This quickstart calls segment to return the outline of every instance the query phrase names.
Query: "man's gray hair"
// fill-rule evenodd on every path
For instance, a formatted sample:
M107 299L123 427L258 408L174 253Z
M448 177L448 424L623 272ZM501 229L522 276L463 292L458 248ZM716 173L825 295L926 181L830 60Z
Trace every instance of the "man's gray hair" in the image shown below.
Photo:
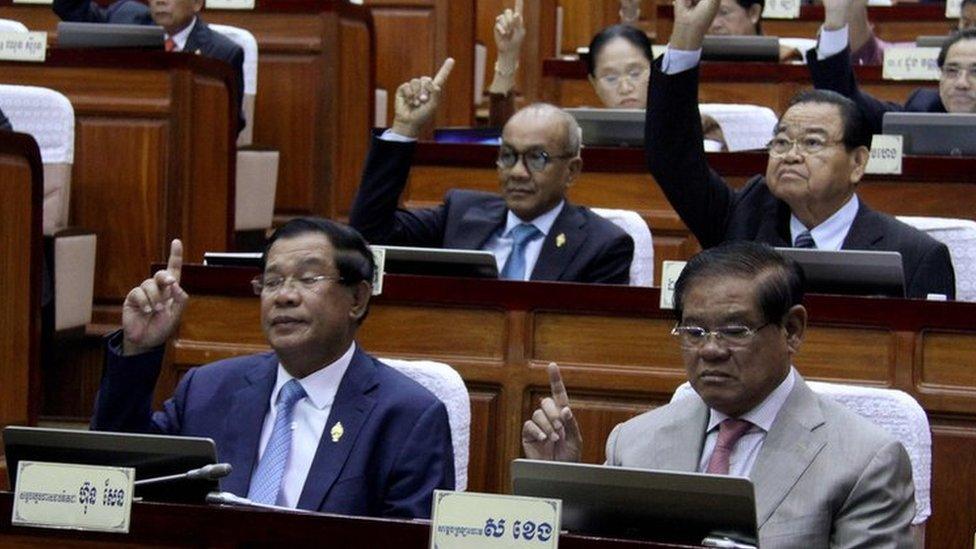
M524 113L537 116L552 117L559 119L563 122L565 141L565 149L563 153L578 157L581 149L581 139L582 131L574 117L564 110L552 104L543 102L537 102L526 106L518 111L513 117Z

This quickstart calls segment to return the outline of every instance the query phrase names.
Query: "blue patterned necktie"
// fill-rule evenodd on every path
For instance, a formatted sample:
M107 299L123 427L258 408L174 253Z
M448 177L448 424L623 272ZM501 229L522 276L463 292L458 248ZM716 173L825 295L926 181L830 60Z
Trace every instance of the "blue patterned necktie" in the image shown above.
M271 434L259 463L252 476L247 498L254 502L268 504L277 504L285 467L291 449L292 431L292 416L295 403L306 396L305 391L297 379L292 379L285 384L279 392L276 407L276 416Z
M524 280L525 276L526 265L525 250L528 243L535 238L543 233L532 224L522 223L512 229L511 233L512 241L512 248L507 261L501 274L501 278L512 280Z
M814 239L809 231L805 230L798 235L795 240L794 245L795 248L802 248L815 249L816 245Z

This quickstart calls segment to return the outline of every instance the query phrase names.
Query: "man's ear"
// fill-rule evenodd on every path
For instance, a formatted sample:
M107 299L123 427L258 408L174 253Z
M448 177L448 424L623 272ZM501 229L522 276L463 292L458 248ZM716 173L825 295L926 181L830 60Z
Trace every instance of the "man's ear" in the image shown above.
M750 20L754 25L758 25L760 20L763 8L760 4L752 4L748 11L748 16ZM758 33L758 27L757 30Z
M794 305L785 315L783 326L786 331L787 345L791 356L797 353L803 340L807 323L807 310L801 305Z
M354 299L353 304L350 310L350 315L352 319L358 322L364 317L367 310L369 301L372 294L372 286L370 282L365 280L359 282L352 290Z
M850 180L852 184L857 184L863 178L870 155L870 151L867 147L861 146L855 149L851 155L851 171Z
M580 174L582 169L582 159L578 155L577 157L570 159L567 164L568 173L567 174L566 189L573 185Z
M193 0L193 3L194 13L199 13L202 9L204 6L204 0Z

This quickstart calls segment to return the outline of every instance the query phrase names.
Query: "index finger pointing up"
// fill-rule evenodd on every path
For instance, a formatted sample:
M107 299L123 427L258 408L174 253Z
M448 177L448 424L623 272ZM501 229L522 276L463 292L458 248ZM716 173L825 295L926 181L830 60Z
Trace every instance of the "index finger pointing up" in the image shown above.
M178 282L180 281L182 265L183 263L183 249L182 242L178 239L174 239L171 244L170 252L167 265L167 269L176 280Z
M556 363L550 362L547 368L551 390L552 397L556 404L561 408L569 405L569 398L558 367Z
M442 87L445 83L451 72L454 65L454 58L448 57L444 62L442 66L434 77L433 81L438 87Z

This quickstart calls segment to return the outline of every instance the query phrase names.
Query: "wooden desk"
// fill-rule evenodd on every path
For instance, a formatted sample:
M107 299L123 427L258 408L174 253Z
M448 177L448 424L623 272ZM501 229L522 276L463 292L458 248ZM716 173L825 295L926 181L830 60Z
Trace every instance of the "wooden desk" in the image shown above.
M94 231L98 237L94 299L104 302L120 301L135 282L144 278L147 264L165 259L170 238L183 236L188 260L199 261L205 251L229 249L233 230L237 108L233 99L234 75L226 63L194 55L157 52L52 49L44 64L0 62L3 83L49 87L67 95L75 110L75 153L72 180L70 223Z
M743 103L767 106L780 115L786 110L789 100L799 91L813 87L808 68L804 65L749 62L702 62L700 70L699 99L701 103ZM594 106L602 105L588 81L585 62L577 59L547 59L543 65L543 100L565 107ZM854 70L861 89L877 98L903 103L917 87L936 87L938 83L930 81L901 81L883 80L881 66L856 66Z
M26 134L0 131L0 212L0 305L0 412L0 428L10 424L33 424L37 417L39 401L39 360L41 327L42 229L43 174L39 149L34 139Z
M655 273L661 273L660 262L666 259L687 259L700 248L647 171L643 149L632 149L587 147L582 150L583 172L569 192L569 200L588 206L635 210L646 220L653 234L655 250ZM859 196L876 209L895 215L918 215L972 218L976 215L976 194L972 174L976 172L976 158L924 157L905 157L902 176L868 176L858 189ZM440 204L447 189L458 188L497 191L498 183L494 162L497 156L497 147L485 145L461 145L424 142L418 146L409 182L402 200L408 207L422 207ZM753 175L766 172L766 153L708 153L710 165L735 186L740 186Z
M131 547L143 546L170 547L252 547L294 546L348 548L425 548L429 547L430 525L428 521L416 521L263 510L225 506L148 503L133 503L130 532L125 534L81 532L11 526L13 494L4 491L0 496L0 543L5 547ZM559 537L560 547L567 549L651 549L677 546L646 542L577 536L565 534Z
M375 356L434 359L450 364L462 375L470 391L472 412L469 488L473 491L507 491L509 461L521 455L520 428L539 401L549 391L545 365L552 360L560 364L584 438L583 456L585 462L603 462L605 438L615 424L668 401L685 376L678 348L667 335L674 322L670 312L658 309L658 289L553 283L535 283L390 275L384 282L384 294L374 300L358 341ZM811 325L796 365L804 377L902 389L916 398L928 414L933 434L933 515L926 528L929 548L958 547L971 541L976 524L976 373L972 367L976 360L976 304L809 295L806 299ZM171 344L158 394L169 396L179 374L189 367L227 357L267 350L259 325L259 306L248 285L256 270L185 266L181 283L192 294L178 337Z
M888 7L876 6L868 7L868 21L872 24L874 32L881 39L890 42L914 42L918 35L945 35L956 28L956 20L948 20L945 16L945 5L941 3L928 3L924 4L906 3ZM762 24L763 34L771 36L809 38L816 38L824 19L824 6L803 5L800 10L800 19L763 19ZM657 5L656 24L658 43L663 44L669 39L673 25L673 7L662 3Z
M205 21L242 27L255 34L259 50L258 83L254 122L254 144L280 151L279 175L276 196L276 213L283 216L302 215L346 216L366 155L373 120L374 58L374 35L368 9L338 0L257 0L255 10L208 10L203 15ZM11 0L0 0L0 16L21 21L33 30L44 30L54 34L58 20L50 5L11 5Z

